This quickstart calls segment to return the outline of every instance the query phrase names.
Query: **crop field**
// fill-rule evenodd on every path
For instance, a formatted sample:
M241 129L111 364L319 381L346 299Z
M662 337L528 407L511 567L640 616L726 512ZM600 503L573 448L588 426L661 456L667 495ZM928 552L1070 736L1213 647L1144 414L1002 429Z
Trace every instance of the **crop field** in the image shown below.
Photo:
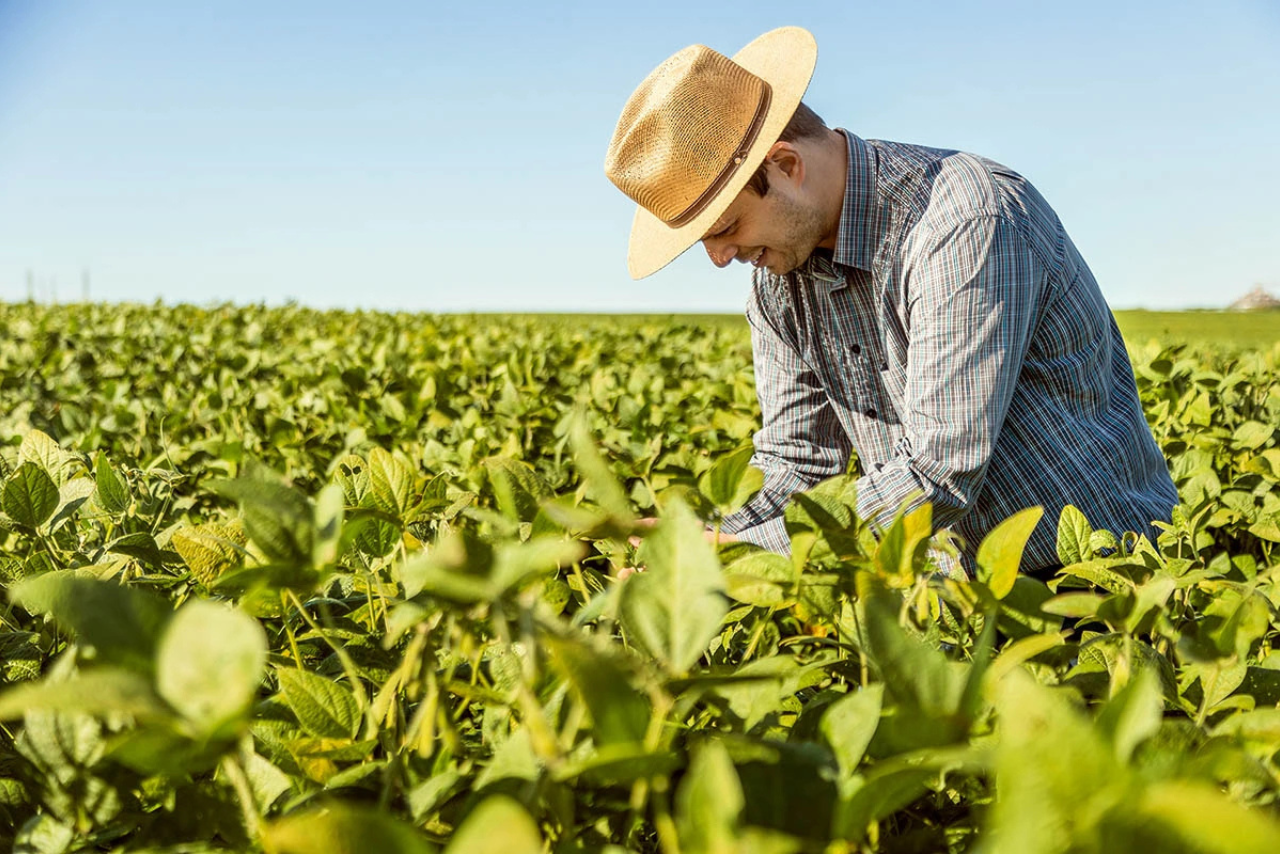
M873 532L852 513L854 471L794 498L786 514L793 556L708 544L702 529L747 500L760 481L747 459L757 414L747 327L738 318L443 316L274 308L0 304L0 742L0 846L23 852L624 852L1280 852L1280 316L1122 314L1143 404L1183 500L1157 541L1095 529L1072 507L1051 519L1028 507L984 540L972 580L934 573L934 555L949 544L924 508ZM1055 526L1062 570L1047 584L1017 573L1023 544L1035 524Z

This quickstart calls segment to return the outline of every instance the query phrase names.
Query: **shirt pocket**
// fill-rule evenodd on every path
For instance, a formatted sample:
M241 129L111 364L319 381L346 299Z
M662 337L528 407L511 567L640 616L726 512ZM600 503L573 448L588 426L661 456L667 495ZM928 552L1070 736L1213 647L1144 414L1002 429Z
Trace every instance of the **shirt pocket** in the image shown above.
M892 423L897 421L896 413L884 390L881 371L885 364L876 347L862 343L854 343L840 347L840 371L847 398L847 406L854 417L875 421L885 421Z

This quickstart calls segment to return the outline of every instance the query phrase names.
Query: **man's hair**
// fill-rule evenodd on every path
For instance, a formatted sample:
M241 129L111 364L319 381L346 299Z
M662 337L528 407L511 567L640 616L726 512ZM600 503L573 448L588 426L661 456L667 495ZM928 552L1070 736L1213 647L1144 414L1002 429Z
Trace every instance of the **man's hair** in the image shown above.
M779 141L793 142L799 139L820 137L828 129L822 118L802 101L797 108L779 137ZM765 196L769 188L766 166L767 161L761 164L746 186L761 197Z

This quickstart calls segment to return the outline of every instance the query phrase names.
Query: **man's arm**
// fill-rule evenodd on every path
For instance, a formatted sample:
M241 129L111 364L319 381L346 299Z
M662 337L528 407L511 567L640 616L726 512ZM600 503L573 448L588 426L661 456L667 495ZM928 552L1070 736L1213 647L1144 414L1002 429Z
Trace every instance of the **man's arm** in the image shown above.
M848 462L851 446L823 389L792 343L775 326L763 304L762 286L756 282L746 312L752 331L753 357L758 398L762 413L762 428L755 434L752 464L764 472L764 487L748 505L726 518L722 530L736 535L740 539L786 555L790 550L790 541L781 515L791 494L809 489L827 477L843 473Z
M908 266L906 281L909 322L906 410L900 414L906 433L895 458L857 481L857 498L859 515L884 525L909 498L909 508L932 500L935 525L946 526L965 516L978 498L997 437L1001 431L1027 353L1046 282L1046 270L1013 224L1001 216L983 215L969 219L925 241Z

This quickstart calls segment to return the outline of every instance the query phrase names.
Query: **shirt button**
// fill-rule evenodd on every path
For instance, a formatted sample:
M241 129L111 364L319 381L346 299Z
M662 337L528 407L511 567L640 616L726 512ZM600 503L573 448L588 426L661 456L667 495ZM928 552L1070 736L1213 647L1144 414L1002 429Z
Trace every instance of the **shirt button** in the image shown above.
M851 349L855 356L861 352L861 348L859 344L854 344Z
M869 418L875 418L877 414L876 410L873 408L869 408L864 411L864 415Z

